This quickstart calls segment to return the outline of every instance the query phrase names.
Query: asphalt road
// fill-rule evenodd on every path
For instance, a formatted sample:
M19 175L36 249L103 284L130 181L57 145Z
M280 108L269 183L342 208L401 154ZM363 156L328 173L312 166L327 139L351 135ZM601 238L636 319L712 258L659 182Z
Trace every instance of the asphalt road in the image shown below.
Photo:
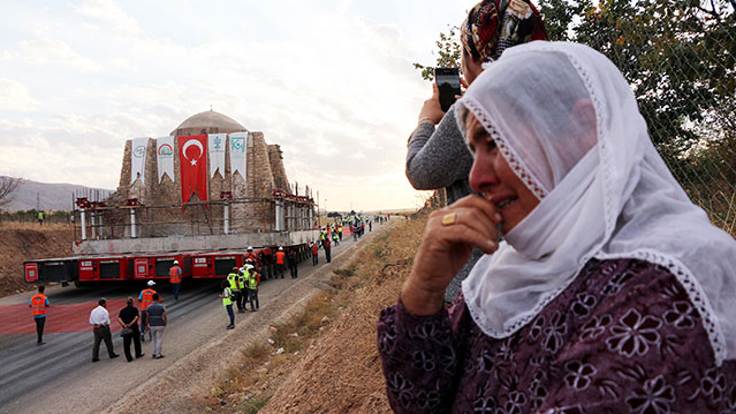
M128 363L125 359L116 319L118 311L128 296L137 296L140 286L102 286L94 288L52 287L46 291L52 307L47 328L53 323L53 329L44 336L45 345L37 346L35 342L35 327L26 304L32 294L14 295L0 299L0 315L4 313L6 318L0 317L0 413L45 412L50 408L55 412L95 412L111 403L144 380L224 331L227 319L219 298L219 282L191 283L185 281L179 302L174 303L166 286L159 286L169 313L169 325L165 332L163 348L164 360L151 360L151 343L144 343L145 357ZM108 306L113 324L113 340L115 352L121 356L113 361L108 359L105 345L101 344L100 363L91 363L93 336L87 322L90 311L100 296L105 296L112 305ZM285 279L264 281L259 289L260 307L266 306L294 281L286 273ZM320 249L320 265L313 267L310 259L299 265L299 276L302 278L319 271L325 262L324 253ZM333 257L349 249L355 242L349 237L344 242L332 249ZM236 321L240 318L258 317L258 312L236 315ZM90 387L90 378L98 386ZM25 314L18 318L20 307ZM62 309L54 314L55 308Z

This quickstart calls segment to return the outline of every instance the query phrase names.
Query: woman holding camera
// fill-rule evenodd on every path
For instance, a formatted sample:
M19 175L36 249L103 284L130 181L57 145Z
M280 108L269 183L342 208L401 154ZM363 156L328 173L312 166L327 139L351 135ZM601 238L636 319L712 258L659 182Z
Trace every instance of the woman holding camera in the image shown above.
M418 125L409 138L406 162L406 175L413 187L420 190L446 189L448 204L470 194L467 177L472 161L472 157L457 126L453 110L443 112L440 105L438 86L434 83L433 96L425 102L420 112ZM469 86L483 70L484 65L499 58L506 48L533 40L547 39L540 15L531 3L525 0L483 0L472 8L461 28L462 57L461 62L464 84ZM450 303L458 291L461 280L465 278L475 262L480 256L480 251L475 251L471 259L449 286L445 298Z
M587 413L723 413L736 411L736 243L731 236L712 225L704 211L691 202L654 148L628 82L607 58L582 44L535 42L511 49L481 74L456 105L455 112L474 157L469 179L473 194L430 216L410 274L402 288L398 304L383 311L378 324L378 339L391 407L397 412ZM475 246L486 253L473 268L452 308L446 310L442 301L446 286Z

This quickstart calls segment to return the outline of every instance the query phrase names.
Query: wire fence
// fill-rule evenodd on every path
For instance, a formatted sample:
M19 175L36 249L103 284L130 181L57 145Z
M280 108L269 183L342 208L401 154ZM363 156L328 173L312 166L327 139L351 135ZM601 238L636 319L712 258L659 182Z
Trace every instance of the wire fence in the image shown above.
M571 40L589 45L609 57L622 72L634 90L642 114L647 122L650 136L674 175L695 202L707 211L713 223L732 234L736 234L736 30L736 3L732 1L671 1L657 0L631 1L571 2L555 0L541 2L552 40Z
M635 94L642 114L647 122L650 136L672 172L694 202L706 210L714 224L736 236L736 12L736 0L676 0L644 0L633 2L629 0L540 0L539 4L550 40L566 40L586 44L603 53L614 62L630 83ZM447 200L440 189L427 200L425 208L442 206ZM453 47L445 42L437 42L440 49ZM437 64L448 64L440 59L447 54L440 53Z

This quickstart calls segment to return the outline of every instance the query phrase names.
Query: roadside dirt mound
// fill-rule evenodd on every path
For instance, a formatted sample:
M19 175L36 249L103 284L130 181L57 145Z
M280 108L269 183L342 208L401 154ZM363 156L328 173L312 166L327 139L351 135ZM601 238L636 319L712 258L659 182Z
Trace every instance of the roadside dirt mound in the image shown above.
M357 281L350 289L350 300L340 314L306 351L304 355L259 413L391 413L384 391L384 384L376 342L376 323L379 312L396 301L402 281L407 276L422 233L425 221L417 220L400 224L385 235L374 240L354 261L354 269L349 270L350 278Z
M29 223L1 223L0 228L0 296L28 289L30 286L23 281L23 274L22 265L24 260L36 258L65 256L71 254L71 248L74 238L70 226L58 224L45 224L41 226Z

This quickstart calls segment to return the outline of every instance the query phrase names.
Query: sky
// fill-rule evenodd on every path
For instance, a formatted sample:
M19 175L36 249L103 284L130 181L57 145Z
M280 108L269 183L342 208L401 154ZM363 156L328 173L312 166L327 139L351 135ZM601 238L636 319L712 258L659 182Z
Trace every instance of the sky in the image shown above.
M118 185L125 141L138 136L166 136L187 117L212 108L237 120L250 131L263 131L268 142L281 145L289 180L319 190L321 207L331 210L366 210L417 207L429 194L412 189L403 172L407 139L415 125L422 102L431 95L431 88L411 63L434 64L434 42L449 25L458 25L475 1L408 0L194 1L142 1L84 0L72 1L0 0L3 18L0 28L0 174L45 182L61 182L113 189Z

